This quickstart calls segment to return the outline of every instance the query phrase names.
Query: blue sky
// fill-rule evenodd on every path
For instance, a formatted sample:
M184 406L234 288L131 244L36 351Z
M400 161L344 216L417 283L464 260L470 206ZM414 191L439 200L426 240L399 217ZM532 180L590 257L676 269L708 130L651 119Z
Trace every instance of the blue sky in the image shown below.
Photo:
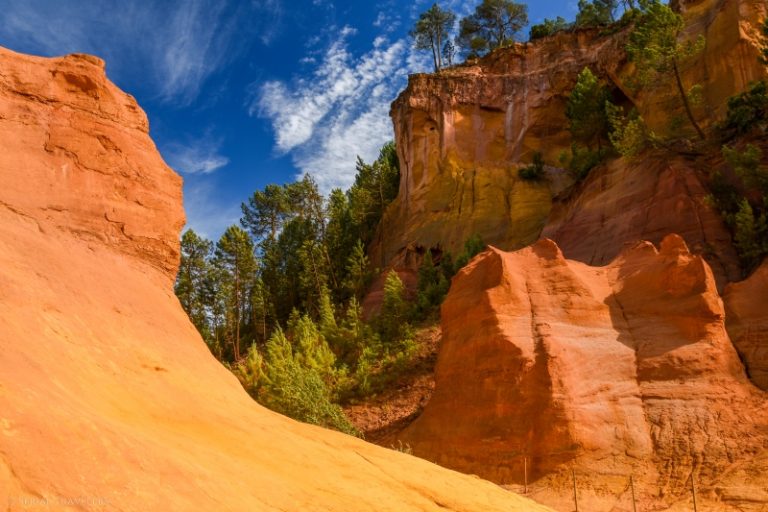
M240 219L240 203L266 184L287 182L309 171L325 192L336 186L345 188L352 182L357 154L371 162L382 144L393 138L388 106L406 84L408 72L430 70L430 55L414 51L408 33L419 13L429 7L433 0L180 0L0 0L0 45L21 52L49 56L78 52L94 54L106 59L108 76L120 87L135 96L150 118L151 134L167 163L183 175L188 226L215 240L227 226ZM529 13L532 24L559 15L574 19L576 0L530 1ZM465 16L476 6L476 1L445 0L439 4Z

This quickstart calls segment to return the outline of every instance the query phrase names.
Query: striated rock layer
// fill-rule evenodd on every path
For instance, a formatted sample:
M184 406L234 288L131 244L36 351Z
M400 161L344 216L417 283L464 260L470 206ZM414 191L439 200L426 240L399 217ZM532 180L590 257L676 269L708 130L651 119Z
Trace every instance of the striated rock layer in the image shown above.
M679 235L669 235L658 250L647 241L636 245L602 268L567 260L553 241L545 240L511 254L492 249L476 257L454 280L442 310L443 341L436 366L436 390L424 412L401 436L416 454L450 467L503 483L523 486L526 470L534 497L559 509L572 510L572 467L576 472L582 507L593 512L630 509L629 476L634 475L636 491L644 509L664 510L688 499L692 474L707 510L766 510L768 496L768 396L752 386L724 327L725 312L710 268L700 256L692 255ZM741 309L746 300L732 302L745 320L758 309Z
M0 50L0 131L4 145L0 157L0 357L0 506L4 510L107 510L112 511L191 510L476 510L546 510L494 485L341 434L302 424L269 412L252 401L229 372L214 360L175 298L171 287L178 262L178 234L184 220L181 204L181 180L163 162L148 135L146 118L133 99L106 80L103 61L79 54L57 59L34 58Z
M563 170L550 168L548 185L519 181L517 168L530 162L535 151L542 152L547 163L558 167L561 153L570 149L571 142L564 109L578 74L586 65L615 90L615 101L638 109L655 133L667 134L673 119L684 114L673 84L659 81L644 90L635 91L626 86L633 67L627 63L624 48L627 32L605 35L593 29L557 35L495 52L482 60L445 71L439 75L414 75L391 109L402 172L399 195L386 214L379 240L373 246L374 262L384 269L404 247L414 244L426 247L440 246L456 253L468 237L478 233L486 242L509 251L536 241L552 213L558 226L563 225L561 204L552 212L552 198L570 184ZM702 54L682 69L685 87L702 83L702 101L694 113L707 131L723 117L727 98L744 90L749 82L766 76L766 69L757 62L759 25L767 13L764 0L701 0L683 2L687 38L705 34L708 43ZM655 219L650 237L657 242L656 234L680 233L695 251L705 246L720 254L721 262L711 261L721 283L734 278L735 258L716 243L728 236L721 224L712 221L707 213L698 226L695 212L705 210L692 163L677 161L669 172L654 172L657 181L642 179L631 192L617 176L616 165L628 167L619 173L639 172L664 166L666 158L647 154L636 165L621 161L610 167L593 171L602 187L600 200L628 210L626 217L638 221L645 208L658 209L657 196L666 204L677 201L686 215L664 215ZM593 246L598 258L612 259L627 242L633 243L643 237L649 226L630 225L621 233L566 229L556 237L568 257L590 262L594 256L564 240L579 239L581 246ZM651 204L631 203L629 194L649 197ZM656 185L662 186L662 195L655 194ZM669 181L681 181L671 189Z

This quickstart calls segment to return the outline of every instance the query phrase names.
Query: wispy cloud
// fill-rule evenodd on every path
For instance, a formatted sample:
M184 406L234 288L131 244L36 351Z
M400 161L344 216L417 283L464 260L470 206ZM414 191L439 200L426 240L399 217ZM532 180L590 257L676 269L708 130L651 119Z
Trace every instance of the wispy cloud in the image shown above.
M288 80L273 80L258 84L255 98L250 105L250 113L268 119L274 131L275 149L279 154L289 154L300 173L311 173L325 192L335 187L347 187L353 182L357 155L368 161L375 159L381 146L394 137L388 107L406 84L409 72L431 70L431 61L427 53L414 51L410 37L392 38L394 31L401 32L403 25L412 24L421 12L429 7L434 0L418 0L405 10L402 3L392 0L379 0L375 7L376 16L371 22L377 33L372 35L369 50L355 55L350 49L347 38L355 32L348 27L337 31L337 36L331 39L322 51L318 52L317 46L322 39L319 35L312 38L306 55L300 62L309 69L310 75ZM474 7L463 0L449 0L442 5L455 11L459 17L468 14Z
M183 144L176 142L169 143L163 147L162 152L171 167L180 172L187 174L209 174L229 164L229 159L221 153L222 140L206 135L205 137Z
M291 154L295 165L304 173L312 173L323 190L348 186L354 177L356 156L360 156L369 161L375 158L381 146L392 137L391 121L388 116L388 106L405 82L407 74L406 63L408 45L404 39L390 42L382 35L373 40L370 51L358 57L352 54L347 45L347 38L355 32L347 26L328 47L310 77L297 79L291 82L270 81L261 85L259 94L251 106L251 113L270 119L275 135L275 145L278 152Z
M0 38L6 45L22 51L51 55L75 52L93 53L107 59L110 74L114 74L118 80L141 88L163 100L187 105L197 98L205 81L257 38L267 45L274 38L282 11L280 0L263 0L235 3L216 0L180 0L165 2L138 3L115 0L96 0L85 7L80 0L6 0L0 22ZM249 26L247 30L239 30L246 20L258 20L257 26Z

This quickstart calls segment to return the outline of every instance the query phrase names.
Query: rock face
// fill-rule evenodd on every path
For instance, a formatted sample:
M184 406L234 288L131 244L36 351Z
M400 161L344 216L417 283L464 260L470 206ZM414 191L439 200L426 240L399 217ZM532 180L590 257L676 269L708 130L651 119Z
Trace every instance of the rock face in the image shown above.
M556 241L566 257L594 265L604 265L616 258L622 249L643 239L658 244L675 226L693 252L705 256L715 275L720 290L729 282L737 281L742 278L737 255L731 243L731 236L720 216L707 202L708 191L699 176L703 175L701 164L678 157L670 160L649 153L645 158L632 160L616 159L594 171L573 195L562 201L555 201L549 220L541 235Z
M615 90L615 101L636 107L656 133L669 133L671 120L683 113L673 85L662 81L638 92L625 85L632 70L624 51L626 31L607 36L597 31L587 30L561 34L495 52L478 62L444 71L439 75L414 75L391 109L401 166L402 177L398 196L386 214L381 237L374 245L372 261L383 268L406 246L413 244L429 247L439 246L456 253L470 235L479 234L486 242L506 250L520 248L538 239L545 225L554 223L559 227L567 224L560 203L552 213L552 198L570 184L565 171L550 167L548 185L527 183L518 179L517 168L530 162L535 151L542 152L548 165L559 165L561 153L571 147L564 107L579 72L587 65ZM693 177L690 163L677 162L667 171L652 174L659 182L643 179L631 191L618 174L665 167L666 159L651 155L632 165L622 162L594 171L601 201L626 208L635 208L626 195L648 197L651 210L661 208L656 199L686 208L685 216L665 215L653 220L654 226L627 226L624 233L562 230L562 246L566 256L587 261L613 259L626 242L635 243L650 228L649 237L656 242L666 233L680 233L695 251L707 247L720 255L721 261L710 260L721 284L734 278L731 250L723 250L718 244L726 235L721 223L713 222L701 201L700 186ZM723 117L727 97L744 90L748 82L765 76L765 68L757 62L758 23L765 17L766 6L762 0L703 0L684 2L682 9L687 23L686 36L706 35L707 45L701 55L682 70L685 87L701 82L703 101L694 113L706 130ZM571 238L579 238L581 246L592 246L596 254L575 248ZM625 218L638 218L640 209L626 213ZM592 214L607 215L607 210L599 212L595 201ZM585 192L594 199L599 195L588 187Z
M744 362L748 373L752 381L763 390L768 391L768 261L765 261L754 274L744 281L729 285L724 294L724 300L727 313L726 324L730 337Z
M162 269L171 280L174 276L179 253L176 235L185 222L181 202L181 179L163 163L148 134L148 120L132 97L124 93L105 78L103 60L87 55L72 55L65 59L42 61L3 51L0 55L0 85L3 102L3 186L0 192L0 204L20 215L33 219L44 229L62 230L85 242L105 245Z
M392 115L401 168L399 196L389 209L383 223L385 236L374 248L386 263L403 247L413 242L430 248L439 244L456 253L467 238L477 233L485 240L504 248L520 247L537 239L551 208L551 194L569 183L562 171L551 169L553 186L520 180L517 172L521 162L530 162L534 151L543 151L548 162L557 162L560 152L571 145L564 113L567 96L581 70L588 65L603 63L613 66L621 59L621 38L600 37L596 31L582 31L574 33L562 33L534 44L520 45L496 52L476 64L461 66L437 75L412 75L407 88L392 105Z
M708 510L763 510L768 504L768 397L749 382L724 326L725 313L711 270L700 256L692 255L679 235L665 237L659 250L646 241L628 249L607 266L593 267L566 259L553 241L545 240L511 254L492 249L478 256L455 277L442 311L443 344L437 361L435 393L423 413L401 436L419 455L447 466L507 484L523 485L526 468L534 498L562 510L572 510L571 467L577 472L581 505L590 512L629 509L629 476L634 474L636 491L644 509L664 510L687 498L692 473ZM742 481L732 475L752 475Z
M253 402L230 373L214 360L175 298L171 287L178 262L178 233L183 223L180 180L163 162L148 135L146 118L133 99L107 81L101 60L77 55L54 59L35 58L0 50L0 131L4 145L0 157L0 429L0 505L5 510L99 510L122 511L173 510L546 510L494 485L347 436L298 423L269 412Z

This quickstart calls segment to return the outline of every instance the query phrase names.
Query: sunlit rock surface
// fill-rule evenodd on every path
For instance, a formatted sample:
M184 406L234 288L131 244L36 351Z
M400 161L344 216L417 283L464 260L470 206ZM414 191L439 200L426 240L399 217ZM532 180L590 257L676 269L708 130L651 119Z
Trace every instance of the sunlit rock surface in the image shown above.
M176 299L172 286L179 258L178 236L184 221L181 199L181 179L164 163L148 135L147 119L134 100L106 79L103 61L82 54L47 60L0 50L0 228L0 508L10 511L51 510L168 511L268 511L547 510L479 478L461 475L418 459L276 415L254 403L231 374L213 358Z

